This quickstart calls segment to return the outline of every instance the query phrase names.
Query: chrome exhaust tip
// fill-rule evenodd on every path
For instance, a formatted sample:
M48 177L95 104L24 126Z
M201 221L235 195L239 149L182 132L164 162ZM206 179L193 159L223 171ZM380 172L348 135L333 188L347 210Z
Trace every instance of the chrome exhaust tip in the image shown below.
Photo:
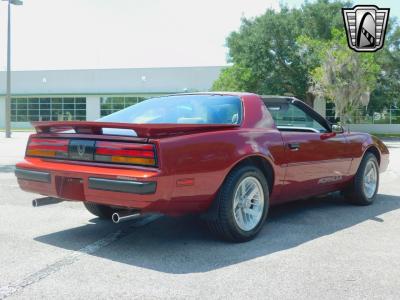
M56 204L62 202L63 202L63 200L58 198L48 197L44 197L46 198L42 198L34 199L32 202L32 206L35 207L45 206L47 205Z
M112 218L113 223L117 224L123 222L131 220L137 219L142 215L140 212L134 211L121 211L113 213Z

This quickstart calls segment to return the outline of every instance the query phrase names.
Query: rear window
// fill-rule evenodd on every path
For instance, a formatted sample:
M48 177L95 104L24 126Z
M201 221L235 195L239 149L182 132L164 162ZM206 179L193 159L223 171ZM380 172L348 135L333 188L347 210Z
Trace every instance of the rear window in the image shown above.
M152 98L144 101L102 118L98 121L105 122L138 123L141 124L145 123L150 124L164 123L175 124L240 124L242 115L241 101L239 97L233 96L209 95L181 95L179 96L172 96Z

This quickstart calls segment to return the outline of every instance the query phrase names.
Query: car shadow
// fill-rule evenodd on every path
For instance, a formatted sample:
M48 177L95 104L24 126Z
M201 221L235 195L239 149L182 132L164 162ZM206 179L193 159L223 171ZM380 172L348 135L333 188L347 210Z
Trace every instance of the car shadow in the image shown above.
M242 262L292 248L327 235L332 234L368 220L380 223L385 221L379 216L383 214L400 208L400 197L380 194L373 205L360 207L349 205L338 195L332 195L322 198L316 198L285 204L271 208L268 221L256 239L246 243L234 244L220 241L212 236L199 218L191 216L178 218L162 217L144 227L135 227L130 223L126 223L115 228L126 232L121 238L91 255L130 265L168 273L179 274L205 272L233 265ZM91 233L96 234L100 231L109 232L111 224L107 225L107 221L94 221L95 223L45 235L35 238L36 241L71 250L77 250L75 239L82 241L84 237L89 237Z

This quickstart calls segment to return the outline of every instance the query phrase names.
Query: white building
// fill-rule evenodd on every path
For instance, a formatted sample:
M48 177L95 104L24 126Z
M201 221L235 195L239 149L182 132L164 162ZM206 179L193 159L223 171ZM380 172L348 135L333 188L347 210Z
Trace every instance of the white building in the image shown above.
M94 120L150 97L168 94L196 91L209 91L212 84L218 77L222 67L216 66L206 67L149 68L77 70L33 71L12 71L12 105L11 109L12 127L17 128L23 128L30 127L30 121L63 120ZM5 72L0 72L0 79L0 97L0 128L4 128L5 120L5 88L6 76Z

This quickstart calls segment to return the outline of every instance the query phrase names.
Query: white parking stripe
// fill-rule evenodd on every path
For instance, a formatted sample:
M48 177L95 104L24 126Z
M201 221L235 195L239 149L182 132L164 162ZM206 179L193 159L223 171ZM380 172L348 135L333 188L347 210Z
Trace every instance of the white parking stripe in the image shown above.
M144 226L160 217L160 215L150 215L128 226L108 235L103 238L76 251L71 251L71 253L42 269L27 276L21 280L0 288L0 299L4 299L20 291L26 287L38 282L59 271L64 267L72 264L78 261L81 256L92 254L118 240L119 240L132 233L130 229Z

